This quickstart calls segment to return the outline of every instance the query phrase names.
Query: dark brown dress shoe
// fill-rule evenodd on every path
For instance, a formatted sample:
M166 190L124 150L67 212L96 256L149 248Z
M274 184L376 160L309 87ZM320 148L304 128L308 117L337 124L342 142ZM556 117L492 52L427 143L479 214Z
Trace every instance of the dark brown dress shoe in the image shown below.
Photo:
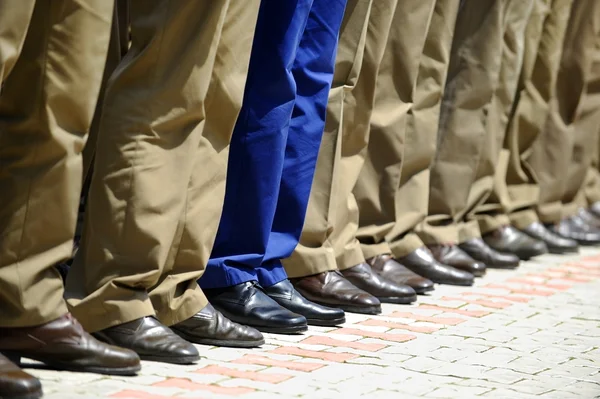
M435 259L441 263L470 273L477 277L481 277L485 275L486 269L485 263L479 262L470 256L456 245L430 245L428 247Z
M24 357L38 361L56 369L114 375L134 375L141 369L140 360L136 353L126 349L108 345L99 341L84 331L83 327L69 314L58 319L40 326L21 328L0 328L0 352L17 363Z
M430 280L423 277L413 272L398 262L389 254L382 254L366 260L367 262L375 272L385 278L398 284L407 285L411 287L418 294L423 294L434 290L434 283Z
M199 313L184 321L169 327L178 335L188 341L198 344L231 347L244 348L259 347L265 343L263 335L256 329L236 323L228 319L215 309L212 305L208 304Z
M378 298L381 303L409 304L417 300L416 292L410 286L397 284L375 273L368 264L362 263L358 265L341 271L342 275L355 286L372 295Z
M341 309L348 312L366 314L377 314L381 313L381 303L377 298L353 285L338 271L329 271L314 275L298 278L290 279L296 290L309 300L323 305Z
M592 226L596 228L600 228L600 217L595 214L589 209L584 208L580 208L578 211L577 216L582 219L585 223Z
M192 364L200 359L197 349L190 343L181 338L170 329L153 317L143 317L130 322L111 327L95 333L94 336L102 341L125 348L132 350L137 353L142 360L153 361L176 364Z
M587 246L592 246L600 244L600 229L597 228L588 224L579 216L574 216L564 219L552 228L555 232L561 236L577 241L580 245Z
M485 263L488 268L509 269L513 269L518 267L520 263L520 258L512 253L503 253L495 250L489 246L480 238L474 238L459 244L460 248L474 259Z
M561 236L548 229L540 222L534 222L522 230L526 234L545 243L550 253L557 254L574 253L578 252L579 247L577 241L567 238Z
M544 242L533 238L511 226L503 226L483 236L484 242L497 251L512 253L516 255L522 260L528 260L536 256L548 253L548 248Z
M398 259L399 262L416 273L431 280L436 283L441 284L464 286L471 286L474 282L474 278L473 274L452 267L438 262L426 247L421 247L408 255Z
M338 308L327 307L308 300L298 292L290 281L286 279L268 287L263 287L266 294L281 306L293 312L301 315L305 317L309 325L322 326L336 326L345 323L345 314L343 310Z
M40 381L36 378L20 369L19 367L0 354L0 398L5 399L36 399L42 397L42 386Z

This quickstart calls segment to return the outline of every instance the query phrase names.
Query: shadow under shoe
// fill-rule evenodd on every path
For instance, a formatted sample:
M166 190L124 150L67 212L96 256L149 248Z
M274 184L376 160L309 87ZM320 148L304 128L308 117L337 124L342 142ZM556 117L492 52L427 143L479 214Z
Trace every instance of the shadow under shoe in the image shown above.
M39 326L20 328L0 328L0 352L18 364L21 356L41 362L54 369L112 375L135 375L141 368L140 359L136 353L130 350L105 344L88 334L72 315L68 314L51 322Z
M337 326L345 323L345 314L343 310L339 308L333 308L324 306L308 300L297 291L289 280L287 279L268 287L263 287L266 294L281 306L293 312L301 315L305 317L309 325L322 326L328 327L333 326Z
M236 323L228 319L221 313L216 310L211 304L207 304L202 310L190 318L174 325L170 327L177 335L190 342L198 344L240 348L246 348L259 347L265 343L263 335L257 330L251 327Z
M348 281L338 270L321 273L314 275L296 278L290 280L296 290L309 300L322 305L338 308L347 312L363 314L377 314L381 313L381 303L376 297L358 288Z
M257 282L251 281L224 288L203 290L211 304L227 318L237 323L250 326L264 332L279 334L294 334L307 331L307 321L304 316L294 313L280 305L266 294Z

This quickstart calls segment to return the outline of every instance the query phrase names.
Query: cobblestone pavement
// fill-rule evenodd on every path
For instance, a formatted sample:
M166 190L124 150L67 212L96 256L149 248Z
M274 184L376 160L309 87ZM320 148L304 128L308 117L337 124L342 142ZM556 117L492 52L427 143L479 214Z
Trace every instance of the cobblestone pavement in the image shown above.
M321 398L462 398L600 398L600 249L588 249L576 256L544 256L524 264L516 271L491 271L473 287L438 286L432 295L419 297L417 305L384 305L383 315L377 316L348 314L348 322L340 329L310 327L308 334L292 336L267 335L267 344L261 349L251 350L199 347L203 359L194 366L176 366L145 362L141 374L133 379L32 369L42 380L47 398L59 399L82 398L159 399L172 398L229 398L238 396L244 399L292 397Z

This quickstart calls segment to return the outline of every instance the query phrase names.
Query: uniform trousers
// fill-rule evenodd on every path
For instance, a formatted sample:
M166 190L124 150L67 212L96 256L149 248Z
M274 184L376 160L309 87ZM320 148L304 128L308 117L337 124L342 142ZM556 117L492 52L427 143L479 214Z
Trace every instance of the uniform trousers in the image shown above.
M249 281L256 281L264 286L270 286L288 278L280 260L288 257L297 245L303 226L325 121L327 102L333 76L337 42L346 4L346 0L263 0L261 4L242 109L234 130L229 157L225 203L214 246L207 269L200 282L202 288L217 288L230 286Z
M63 316L67 311L61 278L54 266L71 256L82 177L82 154L98 98L109 41L114 2L104 0L58 1L0 0L0 176L0 327L25 327L43 324Z

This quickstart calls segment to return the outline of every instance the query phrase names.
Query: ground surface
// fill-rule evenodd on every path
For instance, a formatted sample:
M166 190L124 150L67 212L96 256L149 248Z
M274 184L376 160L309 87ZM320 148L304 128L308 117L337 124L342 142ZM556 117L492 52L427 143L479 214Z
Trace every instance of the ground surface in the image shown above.
M141 374L134 378L121 378L43 370L30 370L42 379L47 399L83 398L159 399L172 398L230 398L238 396L244 399L301 397L312 398L479 398L600 398L600 248L569 257L544 256L524 264L515 272L491 271L473 287L466 288L439 286L432 295L420 297L414 306L385 305L381 316L348 315L348 321L341 329L311 328L307 334L299 336L280 336L267 334L267 344L258 350L239 350L198 346L204 359L194 366L174 366L145 361Z

